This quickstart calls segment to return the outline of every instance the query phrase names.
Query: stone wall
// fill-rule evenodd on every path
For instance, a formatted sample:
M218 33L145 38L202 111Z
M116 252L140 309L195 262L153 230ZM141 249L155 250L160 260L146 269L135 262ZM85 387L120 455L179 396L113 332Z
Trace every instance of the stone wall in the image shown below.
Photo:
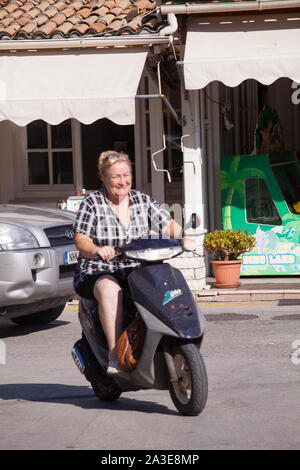
M206 285L206 269L204 251L203 246L198 246L196 251L197 255L193 253L189 252L183 252L181 255L167 261L171 265L177 268L181 271L187 282L191 290L196 298L197 291L204 289Z

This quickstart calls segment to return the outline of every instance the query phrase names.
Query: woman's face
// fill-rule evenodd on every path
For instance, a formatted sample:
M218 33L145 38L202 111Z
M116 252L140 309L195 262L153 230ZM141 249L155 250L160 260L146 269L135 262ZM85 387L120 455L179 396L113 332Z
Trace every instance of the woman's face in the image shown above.
M126 162L117 162L110 166L106 172L103 178L103 182L108 192L110 199L115 200L123 197L127 195L131 188L132 183L132 179L131 170L129 166Z

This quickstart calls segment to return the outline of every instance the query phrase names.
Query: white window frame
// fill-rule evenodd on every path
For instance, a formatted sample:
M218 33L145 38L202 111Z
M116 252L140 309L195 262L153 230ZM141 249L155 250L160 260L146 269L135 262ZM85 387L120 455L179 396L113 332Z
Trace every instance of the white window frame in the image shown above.
M82 188L82 182L83 178L82 174L81 153L81 135L80 122L71 118L72 145L69 149L55 148L51 148L49 145L50 141L51 125L47 123L48 148L42 149L28 149L27 140L27 130L26 126L20 128L19 137L15 143L17 157L16 162L18 167L22 169L22 171L17 173L18 177L17 192L16 197L24 197L28 196L37 197L42 193L44 197L64 197L67 195L72 195L76 189ZM55 184L52 182L48 184L29 184L28 177L28 151L39 152L47 151L49 156L49 163L50 181L52 181L52 153L58 151L71 151L73 159L73 184Z

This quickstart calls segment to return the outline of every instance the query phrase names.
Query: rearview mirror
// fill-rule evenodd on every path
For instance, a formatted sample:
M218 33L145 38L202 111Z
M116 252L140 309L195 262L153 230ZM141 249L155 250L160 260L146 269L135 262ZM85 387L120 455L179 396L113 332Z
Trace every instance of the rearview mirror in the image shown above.
M201 223L201 219L199 214L195 213L192 213L191 216L191 226L194 230L195 229L199 227Z
M195 229L199 227L201 223L201 219L200 215L196 213L192 213L190 218L187 224L184 226L184 230L186 230L189 228Z

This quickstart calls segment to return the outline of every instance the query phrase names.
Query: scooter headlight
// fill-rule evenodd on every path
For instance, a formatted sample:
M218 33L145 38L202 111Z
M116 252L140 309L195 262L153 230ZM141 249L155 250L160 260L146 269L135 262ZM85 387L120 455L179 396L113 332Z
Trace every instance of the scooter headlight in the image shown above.
M183 249L181 246L174 246L176 247L161 248L157 249L133 250L125 250L125 254L127 258L143 261L160 261L174 257L182 253Z

